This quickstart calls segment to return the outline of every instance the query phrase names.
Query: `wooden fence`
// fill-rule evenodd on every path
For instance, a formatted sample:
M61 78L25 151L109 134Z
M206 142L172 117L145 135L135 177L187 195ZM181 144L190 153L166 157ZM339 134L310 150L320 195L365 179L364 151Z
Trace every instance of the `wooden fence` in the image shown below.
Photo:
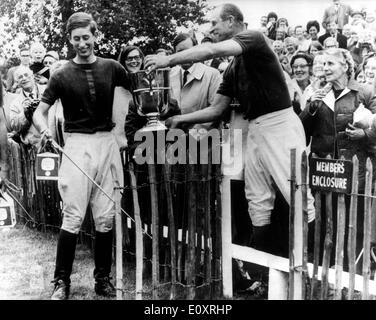
M216 166L185 165L183 170L180 166L158 165L134 166L126 152L122 152L125 182L124 188L118 188L122 201L116 216L116 257L118 298L143 299L215 298L222 295L227 298L233 298L233 279L232 260L236 259L260 265L269 268L269 299L371 299L376 293L376 285L371 273L374 253L370 245L376 221L376 194L372 195L372 162L367 162L365 195L358 195L358 160L353 157L353 189L350 195L322 194L318 192L314 193L316 212L314 249L311 256L308 251L307 182L308 163L307 154L303 153L301 163L293 149L291 155L291 189L289 258L284 258L233 243L232 227L234 218L231 203L240 196L233 194L232 182L242 180L242 166L229 169L229 163L222 163L221 171ZM17 208L19 221L44 231L57 231L61 223L61 202L55 181L36 181L34 170L36 151L11 141L9 145L10 159L10 179L20 190L10 191L18 201ZM359 260L356 254L356 223L360 196L364 196L364 230L361 273L359 273ZM80 233L80 241L92 248L94 239L94 225L90 214L87 214ZM239 118L231 121L233 129L241 129L243 148L238 150L231 145L232 158L244 159L241 153L245 152L246 122ZM125 283L123 279L124 271L134 270L135 280L133 284ZM302 183L298 185L296 177L301 171ZM322 214L321 209L325 202L326 215ZM223 143L228 142L229 136L223 136ZM297 170L297 163L301 164L301 170ZM336 211L331 208L337 202ZM349 217L346 223L346 209ZM333 225L333 219L338 222Z
M121 208L117 208L115 240L116 248L117 286L120 298L189 299L210 299L221 295L220 201L218 201L220 178L215 165L188 165L184 166L152 165L138 166L129 161L129 154L125 151L121 154L123 162L125 185L118 190L122 199ZM10 181L19 188L8 191L16 200L16 209L19 222L44 232L58 231L62 220L62 206L56 181L37 181L35 175L35 149L17 143L9 139L10 165ZM93 248L95 233L92 217L89 208L80 233L79 241ZM134 268L136 263L135 283L130 284L123 281L123 271L127 273Z
M256 250L247 246L243 246L233 243L231 221L233 214L231 205L232 191L232 182L242 180L242 172L231 172L223 177L222 184L222 213L223 293L226 298L233 298L232 267L232 259L237 259L269 268L269 282L268 299L290 300L365 299L373 299L376 295L376 281L372 278L376 261L375 253L370 245L375 242L376 222L376 186L372 196L372 174L373 170L371 160L367 158L365 194L358 194L358 179L359 165L357 157L353 157L353 179L352 190L350 195L339 194L335 195L331 192L315 192L315 217L314 248L313 252L308 252L308 210L307 206L308 180L308 172L309 168L306 151L301 156L301 162L297 161L296 150L291 150L291 199L289 223L289 259ZM356 255L357 214L358 210L359 197L364 197L364 218L361 224L363 228L362 245L363 249ZM297 164L301 163L301 184L297 183ZM337 198L337 206L333 212L333 197ZM322 203L325 203L325 215L322 214ZM336 228L333 227L333 217L336 222ZM346 212L350 213L347 222L346 218ZM347 251L343 251L347 241ZM349 201L345 201L346 196Z
M357 299L369 300L376 295L376 281L371 280L371 264L375 267L376 260L371 248L371 242L375 242L370 235L375 233L376 195L376 189L373 185L373 166L369 157L366 162L365 187L364 194L359 193L359 162L356 155L352 159L353 170L351 194L314 191L316 213L315 218L315 228L313 258L312 264L308 263L307 244L307 238L304 242L303 281L305 285L305 299L333 299L337 300L346 299L350 300ZM308 176L308 164L307 155L304 151L302 155L302 178ZM308 226L307 219L304 219L302 230L304 235L308 234ZM307 187L301 189L303 194L303 198L307 200ZM307 211L307 201L303 201L303 216ZM359 233L357 228L361 226L363 230ZM302 181L303 185L307 185L307 181ZM320 235L325 235L324 240ZM375 193L372 195L372 188ZM364 202L364 210L362 207Z

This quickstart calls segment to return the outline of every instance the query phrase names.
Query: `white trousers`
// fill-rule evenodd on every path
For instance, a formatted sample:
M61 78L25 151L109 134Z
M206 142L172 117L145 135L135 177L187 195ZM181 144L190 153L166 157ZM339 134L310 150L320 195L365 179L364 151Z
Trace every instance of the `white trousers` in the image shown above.
M58 187L63 203L63 218L62 229L75 234L79 232L86 213L87 207L90 203L96 230L100 232L107 232L112 229L115 212L115 204L82 173L67 157L63 155L59 173ZM81 168L100 186L105 190L108 195L120 205L120 198L114 190L114 186L123 186L123 172L119 148L114 135L110 132L98 132L93 134L67 133L67 137L64 149L65 153Z
M283 110L267 114L250 121L247 139L247 148L245 158L245 191L248 202L248 208L251 219L254 226L264 226L271 223L271 212L274 207L275 196L276 192L273 184L278 188L288 203L290 205L290 150L296 147L297 161L298 164L296 169L297 183L301 185L301 170L300 166L302 153L306 148L305 132L302 124L299 118L295 113L291 107ZM308 221L311 222L315 217L314 200L308 187Z

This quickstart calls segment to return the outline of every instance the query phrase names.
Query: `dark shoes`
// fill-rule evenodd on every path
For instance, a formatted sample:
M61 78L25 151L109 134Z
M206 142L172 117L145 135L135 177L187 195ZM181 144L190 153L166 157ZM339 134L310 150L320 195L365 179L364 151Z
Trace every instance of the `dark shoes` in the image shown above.
M70 289L70 285L66 284L63 280L57 280L55 283L55 285L53 293L52 292L51 300L67 300L69 297Z
M99 278L95 280L95 290L96 294L101 296L108 297L116 297L116 290L113 285L110 281L110 277L106 277L102 278Z

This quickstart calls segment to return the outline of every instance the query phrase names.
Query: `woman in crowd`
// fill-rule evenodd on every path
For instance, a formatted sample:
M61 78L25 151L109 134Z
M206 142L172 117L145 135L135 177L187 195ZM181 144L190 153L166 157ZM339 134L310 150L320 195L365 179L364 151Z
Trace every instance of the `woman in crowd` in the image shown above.
M367 156L371 159L376 169L375 150L369 134L368 124L363 127L354 123L354 111L362 104L374 114L376 110L376 104L370 89L357 83L353 78L354 72L354 62L348 51L336 48L325 51L324 58L324 68L327 84L323 89L319 89L314 92L300 116L303 123L308 141L312 137L310 151L322 159L329 155L333 158L338 159L343 156L350 161L355 154L359 160L359 194L364 193L365 183L365 167ZM363 211L364 198L358 196L357 256L359 254L363 245ZM325 213L325 201L321 212ZM332 202L336 205L336 198ZM348 195L345 201L349 201ZM334 222L336 217L333 215Z
M310 36L311 41L318 41L318 34L320 31L320 26L317 20L312 20L307 23L306 29Z
M279 58L282 54L283 56L284 48L285 50L283 41L279 40L275 40L274 42L273 40L273 49L274 51L277 55Z
M323 51L319 51L314 57L313 61L311 82L309 86L307 86L303 93L304 101L302 101L301 109L303 110L305 109L307 100L310 99L316 90L324 88L324 86L327 84L324 69L324 64L325 60L324 53Z
M308 54L304 52L298 52L291 58L290 64L292 69L293 77L292 81L294 92L293 90L292 104L293 102L294 111L299 115L305 103L305 98L303 94L304 90L311 84L312 66L313 58Z
M123 65L127 72L132 73L136 72L143 69L143 65L144 55L140 48L136 46L126 46L121 52L118 58L118 61Z
M313 41L312 41L308 49L308 54L312 55L313 56L317 56L315 55L324 49L320 42L315 40Z
M288 27L289 26L288 24L288 20L285 18L279 18L277 21L276 26L277 30L279 28L285 32L287 36Z
M286 51L286 55L289 60L290 62L292 57L296 52L298 47L297 40L293 37L287 37L286 39L285 37L284 43Z
M376 70L376 53L370 53L369 55L365 56L365 57L362 64L363 73L365 78L365 83L369 85L373 86L375 82Z
M309 47L310 41L305 38L304 35L304 30L302 26L300 25L299 25L295 27L295 36L297 40L298 46L298 51L303 51L307 52Z
M356 69L354 76L354 78L357 82L361 84L365 84L366 81L365 80L364 72L363 71L362 66L358 66Z
M268 37L273 40L276 40L276 24L278 17L276 13L272 12L270 12L267 17L267 26L266 26L268 30Z
M288 38L287 30L288 32L288 22L286 18L280 18L277 20L276 27L276 40L281 40L283 41L287 36Z

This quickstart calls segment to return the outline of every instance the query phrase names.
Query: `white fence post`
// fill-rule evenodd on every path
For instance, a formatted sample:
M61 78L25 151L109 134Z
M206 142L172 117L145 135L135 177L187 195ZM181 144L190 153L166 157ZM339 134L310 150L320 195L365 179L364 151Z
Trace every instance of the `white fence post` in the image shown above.
M222 227L222 268L223 290L223 296L226 298L232 298L233 294L232 267L232 246L231 213L231 182L230 177L224 176L221 184L222 214L221 229Z
M269 271L269 275L268 296L268 300L287 300L288 296L288 273L284 272L270 268Z

